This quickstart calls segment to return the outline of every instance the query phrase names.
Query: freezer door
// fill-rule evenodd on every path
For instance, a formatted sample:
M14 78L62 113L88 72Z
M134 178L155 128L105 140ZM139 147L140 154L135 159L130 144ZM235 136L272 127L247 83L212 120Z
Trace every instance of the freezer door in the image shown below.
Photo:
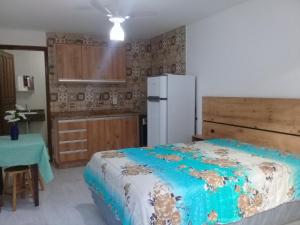
M151 99L152 98L148 98L148 102L147 115L148 119L147 134L148 146L154 146L162 144L166 144L167 128L167 100L163 100L155 98Z
M167 98L167 76L159 76L155 77L149 77L148 80L148 96L156 96L162 98Z

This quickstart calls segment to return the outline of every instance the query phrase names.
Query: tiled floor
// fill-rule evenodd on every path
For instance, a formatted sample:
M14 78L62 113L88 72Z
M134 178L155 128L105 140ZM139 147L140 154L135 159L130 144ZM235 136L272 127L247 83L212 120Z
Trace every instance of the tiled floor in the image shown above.
M11 205L8 199L5 200L4 207L0 215L0 224L3 225L104 225L90 196L89 191L83 181L82 174L83 168L70 168L72 169L54 170L55 179L50 184L46 185L46 190L40 193L40 206L36 208L33 205L32 200L28 199L18 199L16 212L11 212Z

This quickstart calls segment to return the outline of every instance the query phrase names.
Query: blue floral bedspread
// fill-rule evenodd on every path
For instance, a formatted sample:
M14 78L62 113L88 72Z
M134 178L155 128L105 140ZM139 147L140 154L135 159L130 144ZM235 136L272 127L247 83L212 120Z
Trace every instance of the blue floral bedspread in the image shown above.
M123 225L193 225L216 224L228 224L273 208L287 202L300 200L300 156L283 154L276 150L261 148L227 139L214 139L190 144L176 144L143 148L134 148L96 153L85 168L84 177L87 184L112 210L117 220L121 221Z

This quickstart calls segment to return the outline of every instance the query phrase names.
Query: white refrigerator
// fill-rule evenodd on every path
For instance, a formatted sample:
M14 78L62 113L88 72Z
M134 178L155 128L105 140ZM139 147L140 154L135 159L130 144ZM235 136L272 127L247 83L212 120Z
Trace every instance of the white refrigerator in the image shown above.
M149 146L153 146L157 145L166 144L186 142L190 142L192 137L195 132L195 76L187 75L181 75L165 74L148 78L147 114L147 141Z

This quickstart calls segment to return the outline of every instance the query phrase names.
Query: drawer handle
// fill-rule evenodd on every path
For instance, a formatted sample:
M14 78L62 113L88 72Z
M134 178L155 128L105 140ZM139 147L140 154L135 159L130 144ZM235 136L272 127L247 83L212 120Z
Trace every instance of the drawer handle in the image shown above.
M75 130L69 130L59 131L59 134L70 133L87 132L86 131L88 130L86 129L79 129Z
M61 151L59 154L65 155L63 154L69 154L78 153L87 152L87 149L83 149L85 150L79 150L65 151Z
M60 141L59 144L63 144L74 143L82 143L87 142L87 139L82 139L80 140L63 141Z

